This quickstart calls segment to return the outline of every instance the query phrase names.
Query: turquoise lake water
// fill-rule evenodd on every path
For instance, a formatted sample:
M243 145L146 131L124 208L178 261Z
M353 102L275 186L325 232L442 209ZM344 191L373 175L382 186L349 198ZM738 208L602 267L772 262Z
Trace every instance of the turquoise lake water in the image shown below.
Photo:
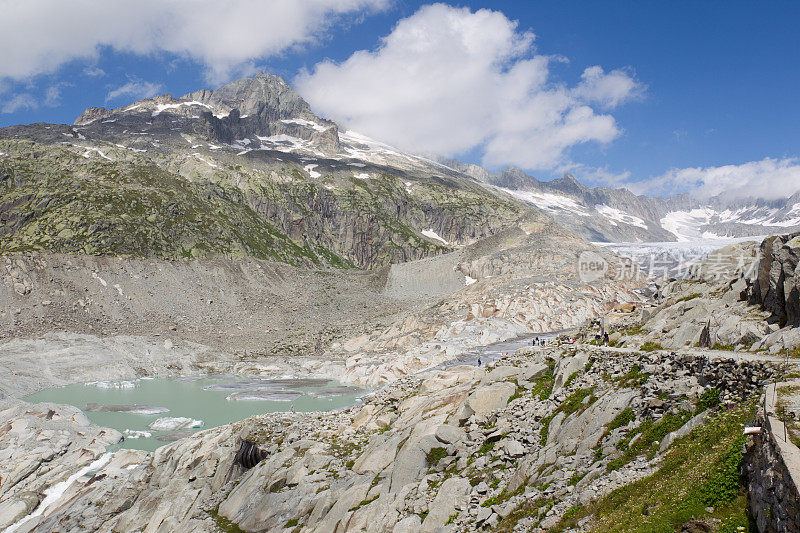
M118 447L152 450L189 433L244 419L257 414L295 410L303 412L324 411L350 406L368 390L328 380L299 378L277 379L263 379L238 376L218 376L198 378L165 378L109 381L77 384L40 391L25 398L29 402L50 402L73 405L83 410L91 421L99 425L116 429L125 435L125 439ZM200 427L173 428L179 421L175 418L186 418L184 425Z

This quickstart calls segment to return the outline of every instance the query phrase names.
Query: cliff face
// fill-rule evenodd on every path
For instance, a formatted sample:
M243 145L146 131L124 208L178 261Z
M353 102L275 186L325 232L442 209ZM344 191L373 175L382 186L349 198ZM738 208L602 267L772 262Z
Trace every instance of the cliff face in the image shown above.
M287 166L274 171L275 180L251 173L249 182L241 183L239 169L218 165L210 179L190 172L179 162L178 171L196 178L191 180L144 160L128 161L87 160L64 148L20 141L0 141L5 156L0 161L0 221L0 251L5 252L46 252L167 258L228 256L249 256L304 266L323 265L343 267L375 268L439 253L494 233L517 217L525 208L499 199L478 187L451 182L407 182L386 172L364 180L348 174L339 176L341 187L311 179L307 173ZM172 153L159 162L169 168L178 158Z
M759 305L772 315L771 320L781 326L800 327L800 232L786 235L771 236L764 240L760 247L760 253L757 267L747 289L747 298L749 303Z

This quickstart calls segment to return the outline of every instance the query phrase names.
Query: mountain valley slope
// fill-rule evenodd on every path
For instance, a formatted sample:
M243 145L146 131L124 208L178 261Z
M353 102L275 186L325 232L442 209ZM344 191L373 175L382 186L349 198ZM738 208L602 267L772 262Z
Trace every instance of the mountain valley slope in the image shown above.
M679 529L693 517L730 530L747 524L746 500L737 470L731 494L680 498L690 482L705 487L742 447L741 433L764 383L775 378L782 342L798 345L798 235L791 234L717 254L725 267L713 277L697 264L688 280L660 279L651 298L637 265L583 239L596 235L633 240L670 239L658 201L625 195L626 205L565 177L534 192L550 203L541 205L479 171L399 151L322 119L281 79L264 73L209 91L147 99L119 109L90 108L72 125L37 124L0 129L0 367L0 526L23 531L67 530L132 531L427 531L651 530L661 523ZM271 413L195 433L153 451L107 451L122 435L93 424L73 406L25 403L20 397L41 388L90 380L194 375L226 373L263 377L319 375L376 389L348 409L321 413ZM551 345L522 348L482 367L453 363L493 343L553 333ZM588 222L562 217L556 205L596 212ZM714 316L715 347L698 346L709 313ZM260 450L255 466L241 461L244 440ZM595 345L600 321L612 330L611 346ZM673 211L696 209L690 199L674 200ZM770 223L791 221L791 209L771 217ZM670 487L669 494L656 493L656 480ZM727 257L743 251L746 265Z

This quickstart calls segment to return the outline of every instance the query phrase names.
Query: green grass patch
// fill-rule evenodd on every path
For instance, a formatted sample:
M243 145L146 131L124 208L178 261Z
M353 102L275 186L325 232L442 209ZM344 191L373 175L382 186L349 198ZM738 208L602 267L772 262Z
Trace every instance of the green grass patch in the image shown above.
M715 418L674 443L666 455L660 469L652 475L617 490L603 498L576 511L573 516L565 517L559 525L563 529L574 527L581 518L593 514L596 520L592 531L602 533L618 532L633 533L667 532L676 531L691 518L721 520L719 531L756 531L748 516L747 500L740 478L742 444L744 440L742 429L754 413L755 401L728 412L719 413ZM714 507L713 513L706 512L706 507Z
M477 455L485 455L494 448L496 442L493 441L491 442L486 441L479 448L477 453L479 454Z
M542 446L546 445L550 424L555 416L562 411L565 415L565 418L570 415L589 406L597 400L593 394L595 387L584 389L579 389L570 394L550 415L542 419L540 430L540 442ZM584 403L587 398L589 399Z
M213 510L206 511L209 516L213 519L218 530L224 533L246 533L238 525L218 513L218 507Z
M699 398L698 397L697 406L698 412L718 406L721 402L720 397L720 390L712 388L703 392Z
M613 380L616 383L621 387L636 388L644 384L649 378L649 374L643 373L638 365L633 365L631 369L625 374Z
M619 457L610 461L607 466L608 471L619 469L639 455L645 455L649 458L653 457L658 450L660 443L667 434L678 429L691 419L693 412L682 410L677 415L667 414L657 421L647 420L628 434L616 447L625 453ZM640 435L633 444L629 444L636 435Z
M650 352L658 350L663 350L663 346L658 343L650 341L646 342L640 346L640 350Z
M429 467L436 465L440 460L447 456L447 450L443 447L433 447L426 455L426 460Z
M691 294L683 297L676 300L675 302L676 304L678 303L687 301L701 297L703 295L700 293L693 293Z
M734 351L735 347L731 344L725 344L715 343L710 349L715 350Z
M536 379L532 388L531 391L532 396L541 400L545 400L551 396L554 385L554 378L552 370L548 370L545 374Z
M609 423L608 428L609 432L622 427L627 426L631 422L635 420L635 415L632 409L629 407L623 410Z

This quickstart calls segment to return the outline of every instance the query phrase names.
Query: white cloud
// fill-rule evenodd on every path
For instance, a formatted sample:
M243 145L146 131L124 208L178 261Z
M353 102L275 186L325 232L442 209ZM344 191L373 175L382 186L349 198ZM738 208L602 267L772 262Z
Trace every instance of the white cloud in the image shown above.
M584 70L581 83L573 90L574 94L587 102L597 103L606 108L613 108L624 102L633 98L641 97L645 87L638 83L629 72L619 69L606 73L601 66L593 66Z
M478 148L482 150L484 164L492 167L510 165L531 169L549 169L566 162L568 149L577 144L589 142L607 143L621 134L612 115L597 113L591 105L612 108L639 94L641 87L631 75L618 69L606 74L601 67L587 67L579 85L570 88L550 80L550 64L563 58L535 54L533 45L534 34L520 29L502 13L485 9L472 12L468 9L436 4L423 7L413 15L400 21L374 51L358 51L341 64L328 61L317 64L311 72L301 72L294 82L314 109L342 123L347 127L406 149L431 152L450 157Z
M61 92L64 87L71 85L71 84L63 82L59 82L52 85L47 88L45 92L43 104L47 107L58 107L61 103Z
M104 70L96 66L88 66L83 69L83 73L88 76L97 78L104 77L106 74Z
M17 111L25 109L26 110L34 109L38 108L38 103L34 96L28 93L19 93L21 94L16 94L9 98L4 100L0 109L1 113L13 113Z
M132 80L125 84L110 91L106 96L105 101L108 102L121 97L130 97L135 100L152 97L158 93L162 86L160 84L138 80Z
M630 181L630 173L618 174L609 173L605 175L603 170L585 174L612 187L626 187L636 193L651 196L667 196L682 192L687 192L696 197L703 199L718 196L728 199L755 197L769 200L789 197L800 190L800 158L766 158L762 160L714 167L697 167L670 170L660 176L638 181Z
M343 16L386 8L390 0L117 0L113 2L101 0L42 0L30 1L0 0L0 51L0 77L22 80L36 75L55 71L61 65L72 60L97 58L101 47L107 46L117 51L139 54L166 52L190 58L206 66L210 80L221 81L249 66L252 61L280 53L292 47L312 42Z

